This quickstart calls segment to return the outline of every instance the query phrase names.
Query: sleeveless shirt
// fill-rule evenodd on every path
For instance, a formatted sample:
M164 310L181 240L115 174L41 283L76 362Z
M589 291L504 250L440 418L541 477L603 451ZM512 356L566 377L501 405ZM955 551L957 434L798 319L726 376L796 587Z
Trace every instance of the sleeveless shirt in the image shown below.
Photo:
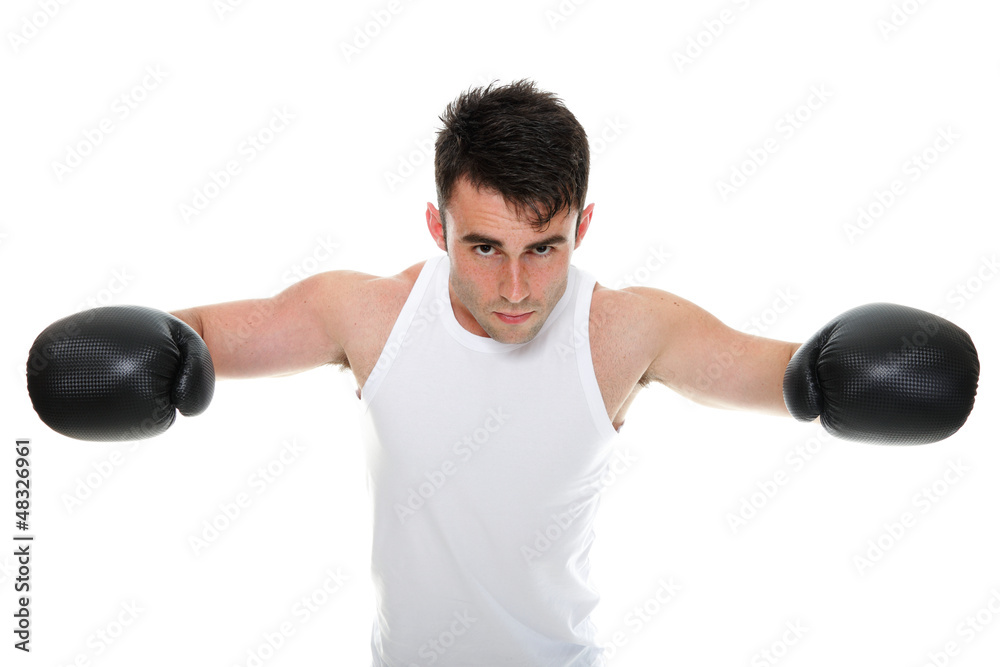
M450 300L448 255L431 258L423 265L376 364L361 390L360 416L368 469L367 485L373 508L372 578L377 598L371 640L373 667L540 665L586 667L605 664L590 615L600 597L589 581L589 551L594 538L593 523L600 501L601 479L609 463L616 431L609 420L594 372L589 341L589 313L596 278L570 264L566 290L533 340L510 345L466 331L457 321Z

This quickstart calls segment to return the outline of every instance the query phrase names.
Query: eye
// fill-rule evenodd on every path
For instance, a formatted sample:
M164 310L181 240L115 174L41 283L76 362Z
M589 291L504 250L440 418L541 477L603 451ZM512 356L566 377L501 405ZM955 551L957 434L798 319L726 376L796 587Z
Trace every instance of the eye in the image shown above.
M482 248L486 248L492 251L493 247L489 245L485 244L481 244L473 247L474 252L478 255L484 257L489 256L493 253L481 253L477 251Z
M552 254L553 246L539 246L535 248L536 253L540 256L544 256ZM542 248L547 250L545 252L541 252Z

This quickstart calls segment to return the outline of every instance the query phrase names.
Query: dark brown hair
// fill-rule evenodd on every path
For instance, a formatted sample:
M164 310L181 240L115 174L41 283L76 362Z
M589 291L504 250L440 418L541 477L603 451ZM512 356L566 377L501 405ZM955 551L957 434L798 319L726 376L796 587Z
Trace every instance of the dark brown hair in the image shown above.
M575 117L555 95L538 89L527 79L496 87L492 83L485 87L471 88L448 105L440 118L444 125L437 135L435 150L435 175L439 208L444 224L444 214L457 181L465 177L477 188L495 191L537 230L542 231L555 215L562 211L575 209L582 213L587 189L589 169L589 146L585 131ZM578 212L577 233L581 217Z

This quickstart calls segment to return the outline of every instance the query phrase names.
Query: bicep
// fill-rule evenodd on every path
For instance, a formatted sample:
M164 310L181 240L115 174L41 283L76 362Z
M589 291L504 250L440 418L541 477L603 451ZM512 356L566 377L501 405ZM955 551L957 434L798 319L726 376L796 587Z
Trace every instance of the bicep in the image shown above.
M349 279L348 272L333 271L308 277L270 298L242 300L202 306L172 313L193 326L207 343L218 378L244 378L283 375L304 371L328 363L342 361L344 355L335 319L339 308L346 308L344 283Z
M652 338L655 342L655 356L648 372L649 377L700 403L721 408L754 410L784 416L789 415L783 401L782 387L786 364L800 344L776 340L748 334L729 327L713 315L691 302L660 290L652 290L647 295L651 301Z

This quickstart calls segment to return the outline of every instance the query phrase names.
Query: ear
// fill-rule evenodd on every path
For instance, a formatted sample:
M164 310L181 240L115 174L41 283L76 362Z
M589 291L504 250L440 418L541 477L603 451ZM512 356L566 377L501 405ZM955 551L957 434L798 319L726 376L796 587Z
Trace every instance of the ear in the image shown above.
M447 252L445 233L441 218L441 214L438 210L432 203L428 202L427 205L426 216L427 226L430 233L438 247L443 251Z
M579 247L588 229L593 216L594 204L592 203L584 209L582 213L574 247L574 250Z

